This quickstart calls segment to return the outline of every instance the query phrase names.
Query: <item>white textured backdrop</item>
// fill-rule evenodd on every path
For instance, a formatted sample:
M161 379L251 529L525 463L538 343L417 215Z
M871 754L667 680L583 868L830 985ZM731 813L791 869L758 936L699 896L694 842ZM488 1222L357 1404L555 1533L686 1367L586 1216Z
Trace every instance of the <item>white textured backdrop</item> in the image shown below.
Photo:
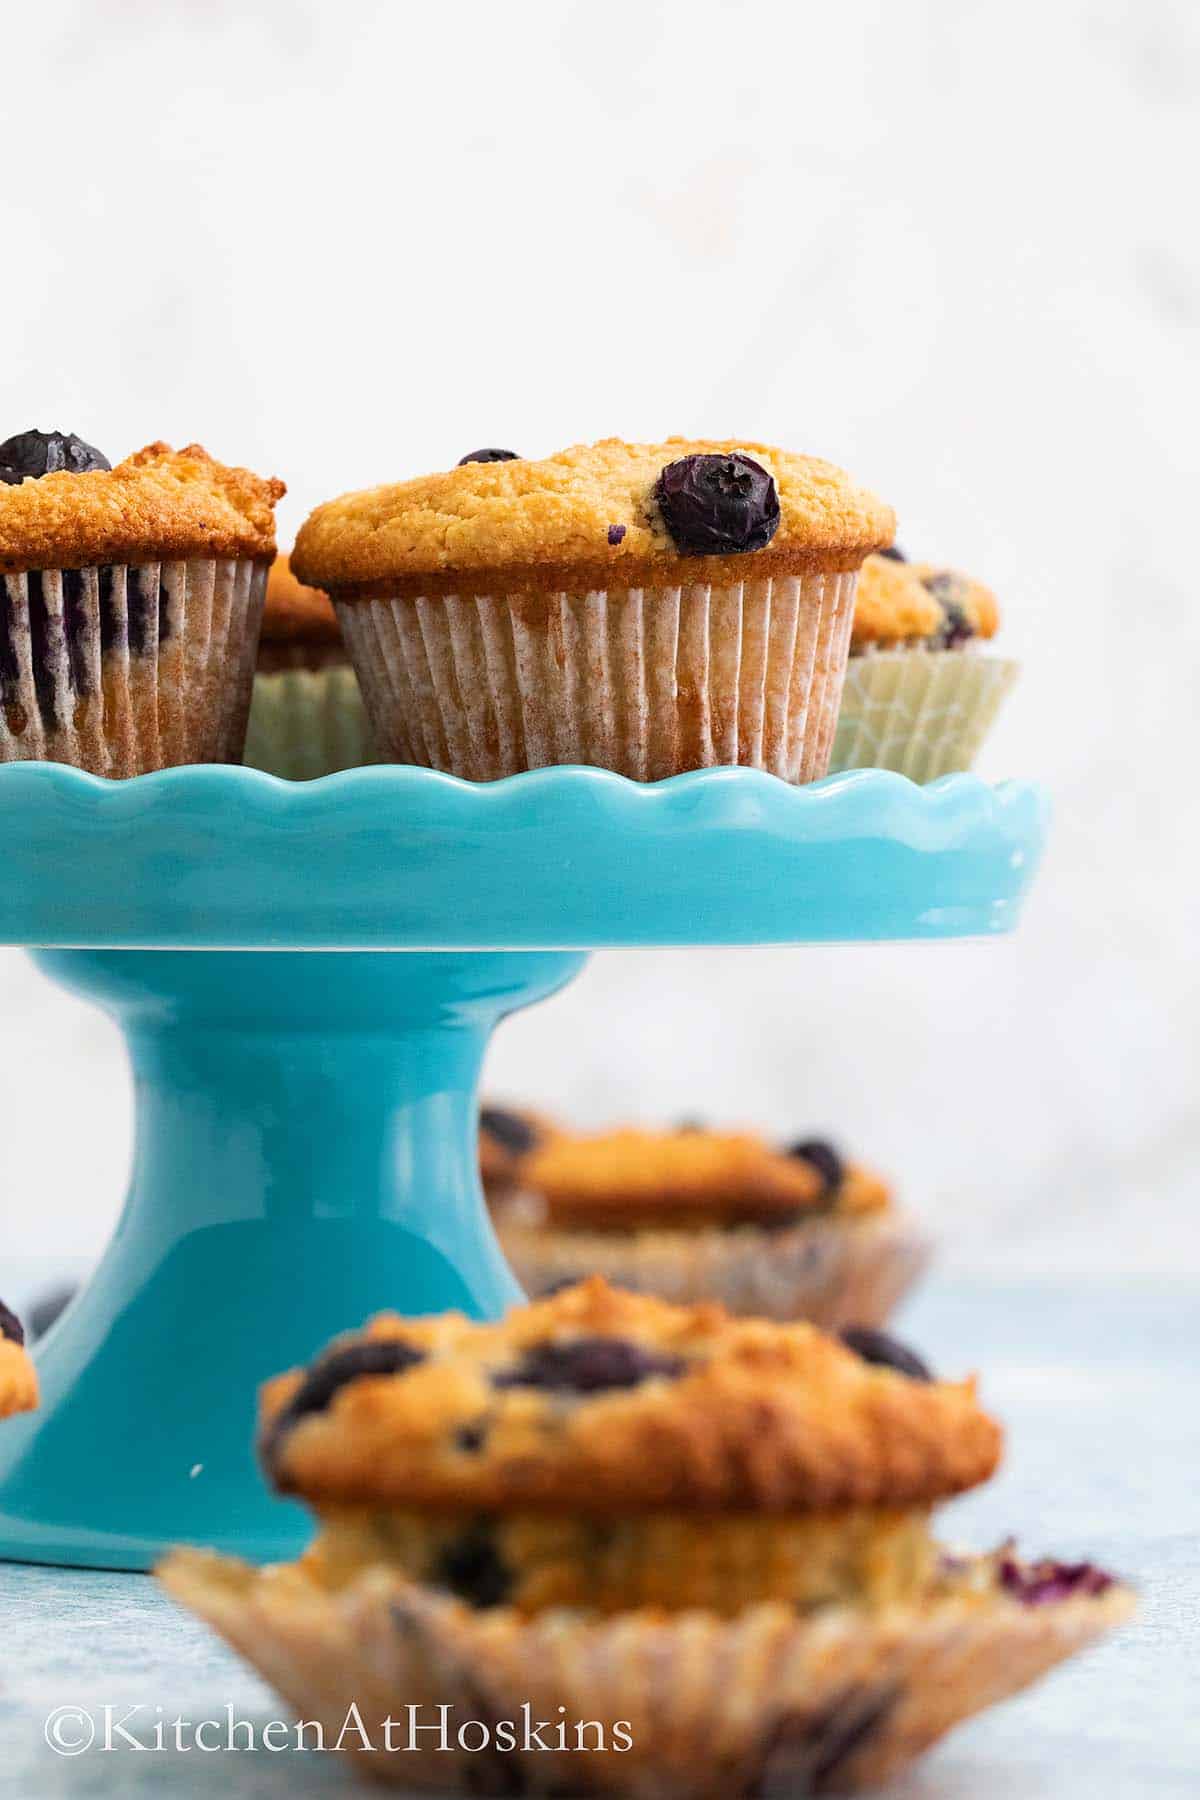
M703 1113L789 1132L827 1129L893 1171L963 1265L1180 1267L1200 1251L1200 981L1196 953L1196 696L1200 643L1195 577L1200 261L1193 190L1200 145L1200 14L1184 0L724 6L718 0L199 7L186 0L0 3L4 172L0 185L0 433L62 426L119 455L158 436L286 477L285 542L311 504L343 489L445 466L480 442L540 455L587 437L717 433L764 439L839 459L897 505L903 543L991 580L1026 673L988 752L985 773L1041 775L1057 798L1054 850L1021 934L1005 946L602 956L570 992L503 1028L489 1064L492 1090L593 1120ZM0 963L0 1256L89 1257L111 1229L128 1155L128 1082L114 1030L3 951Z

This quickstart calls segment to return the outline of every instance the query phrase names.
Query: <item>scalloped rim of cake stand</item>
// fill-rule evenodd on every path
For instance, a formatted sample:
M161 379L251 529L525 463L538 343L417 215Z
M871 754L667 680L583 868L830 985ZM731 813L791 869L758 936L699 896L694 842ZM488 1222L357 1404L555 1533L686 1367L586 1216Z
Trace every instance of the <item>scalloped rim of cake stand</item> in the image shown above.
M948 776L923 787L887 770L852 771L797 788L758 770L714 767L646 785L597 768L560 765L482 785L418 767L379 764L300 784L238 766L188 766L115 782L55 763L19 763L0 768L0 836L7 866L0 890L0 942L48 947L419 950L591 948L937 939L999 934L1013 927L1044 848L1049 804L1040 786L1013 780L992 786L970 774Z

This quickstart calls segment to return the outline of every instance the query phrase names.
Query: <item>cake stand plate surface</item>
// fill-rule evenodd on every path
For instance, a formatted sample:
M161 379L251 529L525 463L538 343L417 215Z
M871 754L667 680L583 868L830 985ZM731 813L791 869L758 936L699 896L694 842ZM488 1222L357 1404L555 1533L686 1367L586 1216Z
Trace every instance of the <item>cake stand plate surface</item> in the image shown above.
M480 787L414 768L372 767L300 785L241 768L189 767L113 784L58 765L0 767L0 941L34 946L44 972L116 1016L130 1048L137 1112L132 1181L119 1227L93 1279L37 1348L43 1407L0 1428L0 1556L111 1567L146 1568L170 1542L200 1542L256 1559L293 1556L309 1533L301 1512L270 1497L251 1456L256 1385L382 1309L495 1316L519 1296L487 1220L476 1167L476 1087L486 1041L499 1018L563 986L593 947L953 938L1011 929L1041 854L1047 809L1037 788L952 777L922 789L893 774L860 771L797 790L752 770L709 770L644 787L599 770L551 769ZM61 1129L71 1130L70 1094L59 1095Z

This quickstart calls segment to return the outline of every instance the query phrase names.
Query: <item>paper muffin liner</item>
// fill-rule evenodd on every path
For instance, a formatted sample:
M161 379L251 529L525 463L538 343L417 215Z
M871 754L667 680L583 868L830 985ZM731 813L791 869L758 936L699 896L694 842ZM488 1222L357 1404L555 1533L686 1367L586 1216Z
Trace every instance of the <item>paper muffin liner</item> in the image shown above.
M708 1612L633 1612L606 1619L566 1610L526 1618L507 1608L478 1612L384 1570L371 1570L340 1592L322 1589L294 1565L263 1572L202 1552L179 1552L160 1571L167 1590L216 1629L308 1722L320 1724L323 1744L350 1750L359 1773L428 1791L540 1795L616 1795L648 1800L747 1800L869 1785L888 1779L959 1722L1018 1691L1122 1621L1133 1607L1126 1588L1029 1607L993 1588L873 1611L836 1608L805 1618L778 1604L759 1605L729 1620ZM396 1723L389 1755L383 1720ZM542 1750L525 1735L539 1725Z
M829 772L866 767L889 769L923 784L943 775L969 769L1019 671L1019 663L971 650L900 649L853 656L848 663Z
M806 1319L829 1331L850 1324L881 1325L928 1264L932 1246L910 1218L891 1209L861 1218L826 1214L777 1231L754 1226L692 1230L649 1230L628 1233L567 1231L527 1223L498 1209L495 1220L498 1237L518 1281L532 1299L590 1274L602 1274L611 1284L681 1304L715 1300L736 1314L784 1321Z
M244 757L245 764L291 780L309 780L374 761L361 691L353 669L347 664L315 669L299 667L255 675Z
M534 594L455 594L340 601L339 616L378 741L390 758L488 781L546 765L589 764L650 781L699 767L736 764L763 768L795 784L824 775L834 734L851 628L856 572L767 579L719 587L706 584Z
M195 560L32 572L0 577L0 762L40 759L69 763L99 775L122 778L178 764L239 761L244 740L267 567L250 560Z

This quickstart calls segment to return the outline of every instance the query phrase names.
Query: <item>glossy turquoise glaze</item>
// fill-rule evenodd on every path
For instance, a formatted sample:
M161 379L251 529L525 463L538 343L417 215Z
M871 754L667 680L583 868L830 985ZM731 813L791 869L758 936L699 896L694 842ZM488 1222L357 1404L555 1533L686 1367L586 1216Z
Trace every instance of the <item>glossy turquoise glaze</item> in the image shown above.
M202 1542L262 1559L294 1554L306 1533L302 1513L269 1497L251 1458L255 1386L269 1375L309 1358L332 1336L389 1307L414 1315L453 1307L493 1317L519 1296L486 1217L474 1150L476 1078L489 1031L502 1014L552 992L583 964L580 954L347 955L71 951L40 954L45 972L117 1015L129 1042L138 1102L132 1187L115 1236L91 1284L37 1349L43 1401L40 1413L8 1422L0 1436L0 1555L95 1566L147 1567L171 1541Z
M777 943L986 935L1011 929L1041 851L1047 809L1040 789L1018 782L992 788L970 775L949 776L924 788L890 772L860 770L798 789L753 769L712 769L645 786L597 769L553 768L482 785L407 766L371 766L309 783L291 783L244 768L178 768L117 784L63 766L29 763L0 767L1 942L55 946L195 948L591 948L626 945Z
M411 768L367 768L303 785L236 768L192 768L112 784L57 765L0 768L0 941L39 945L44 971L117 1015L129 1041L138 1102L131 1192L115 1237L93 1281L37 1350L44 1406L0 1430L0 1556L141 1569L173 1541L200 1542L261 1560L293 1555L308 1533L299 1509L269 1498L250 1453L255 1385L384 1307L415 1314L455 1307L493 1317L517 1295L486 1218L476 1174L475 1097L481 1054L497 1019L568 981L592 946L952 938L1011 929L1042 852L1046 806L1037 788L957 776L920 789L898 775L862 771L796 790L753 770L709 770L644 787L599 770L552 769L481 787Z

